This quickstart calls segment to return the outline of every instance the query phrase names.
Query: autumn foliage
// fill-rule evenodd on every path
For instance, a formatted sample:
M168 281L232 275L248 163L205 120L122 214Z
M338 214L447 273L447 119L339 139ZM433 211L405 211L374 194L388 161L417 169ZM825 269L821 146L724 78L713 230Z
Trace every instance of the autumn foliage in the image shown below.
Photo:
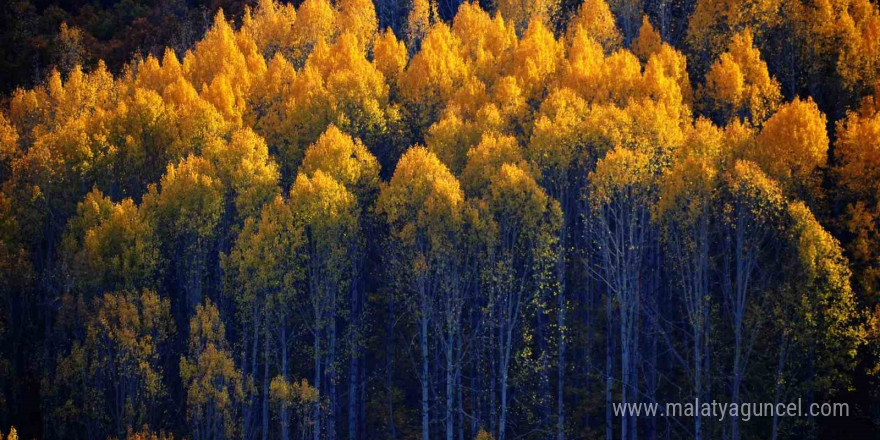
M631 1L587 0L577 7L555 1L500 1L492 12L467 1L446 21L434 1L413 0L400 31L379 27L386 12L366 0L305 0L297 6L261 0L236 22L219 11L204 36L186 49L134 57L114 73L102 63L52 71L36 88L15 90L0 115L0 429L13 424L40 438L218 439L367 438L525 439L540 438L792 438L821 436L840 427L826 420L680 418L662 428L657 420L611 414L611 402L828 400L837 397L855 402L878 391L868 373L880 365L876 310L880 289L880 118L880 11L866 0L804 2L697 0L688 14ZM64 28L64 38L78 39L75 29Z

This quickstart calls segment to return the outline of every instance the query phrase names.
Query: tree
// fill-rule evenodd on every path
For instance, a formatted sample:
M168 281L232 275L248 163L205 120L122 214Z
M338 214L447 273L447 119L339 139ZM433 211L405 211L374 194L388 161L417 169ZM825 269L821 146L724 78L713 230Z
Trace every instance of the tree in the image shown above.
M688 44L702 65L708 64L709 60L716 58L724 49L732 39L743 32L754 33L759 40L780 21L780 9L783 2L778 0L762 0L746 3L724 0L698 0L693 12L688 21L688 27L686 39Z
M457 295L456 286L452 284L456 262L455 241L461 226L461 212L464 200L458 181L440 161L423 147L413 147L400 159L390 183L382 188L377 204L377 210L389 224L391 232L389 243L394 274L417 325L421 369L419 379L421 386L421 417L422 439L428 440L430 434L429 347L431 336L429 332L435 321L445 326L449 317L442 312L459 314L455 304L447 302L447 309L436 310L435 301L449 295ZM447 437L453 433L447 430Z
M559 2L555 0L537 0L523 1L501 0L496 6L498 14L511 24L518 34L522 34L530 26L532 21L540 22L545 25L550 25L557 17L559 13Z
M840 198L845 205L844 216L839 227L849 235L847 251L852 264L857 285L869 297L874 296L880 287L880 266L877 257L880 253L877 244L876 227L879 216L876 183L880 177L876 174L877 165L880 160L880 145L877 141L880 130L880 108L877 104L876 97L866 97L858 111L849 112L846 118L837 122L835 132L834 157L835 157L833 173L841 191Z
M241 372L235 368L225 335L225 326L221 320L218 310L210 300L198 305L189 324L188 354L180 357L180 370L186 393L187 416L195 439L222 439L234 436L236 429L235 416L236 402L242 397L243 389Z
M542 98L547 84L561 65L564 54L563 46L554 36L550 30L538 19L532 19L519 43L513 51L511 60L508 64L509 74L517 79L517 84L522 90L526 101L536 101Z
M91 438L109 434L123 435L129 427L159 423L158 413L155 409L166 391L160 357L164 346L173 336L175 328L170 312L170 301L149 290L144 290L139 293L135 291L107 293L94 299L86 306L90 311L83 340L73 341L70 352L59 358L54 382L59 391L65 393L70 406L59 408L58 418L81 426ZM101 426L106 415L110 426Z
M821 176L817 175L818 170L826 165L828 153L828 136L826 130L827 122L825 116L811 99L805 100L796 99L790 103L783 104L764 124L756 140L756 148L751 155L767 174L776 179L789 193L806 200L816 200L819 196L819 188Z
M653 243L650 221L650 206L655 197L654 178L656 172L651 168L651 157L643 151L632 151L618 146L599 161L590 176L591 187L589 191L590 203L597 226L596 244L598 253L597 276L608 289L606 296L606 313L611 314L612 308L619 311L615 321L619 324L621 402L637 402L639 398L635 353L638 346L639 325L644 285L640 282L644 272L643 261ZM621 439L627 439L636 429L636 419L632 416L623 416L620 425ZM612 319L609 319L609 338Z
M729 318L733 335L733 356L730 376L730 397L733 402L741 401L740 395L749 359L748 353L753 344L761 323L761 310L760 306L772 277L764 272L764 262L774 254L770 251L780 243L775 234L782 214L784 199L776 183L766 176L754 162L736 161L725 178L723 194L721 287L723 302ZM731 418L731 437L737 440L740 435L739 416Z
M297 15L293 4L282 4L269 0L260 0L252 12L251 8L246 9L242 21L241 32L249 35L257 46L263 58L269 60L274 58L279 52L287 62L296 60L298 45L297 36L294 29Z
M412 108L415 126L424 129L434 120L443 108L445 103L454 92L461 87L470 73L470 68L461 54L461 42L451 31L447 25L441 23L433 26L422 41L418 52L411 60L400 81L402 99Z
M218 233L218 227L224 208L224 193L222 184L210 162L198 156L190 156L176 165L170 164L158 187L153 184L144 199L144 208L160 233L163 255L170 262L176 284L183 294L179 304L181 317L187 316L204 297L209 273L209 263Z
M241 326L241 343L244 349L240 360L242 375L255 382L259 376L258 367L262 358L262 434L269 437L269 402L271 381L270 370L273 359L270 355L275 354L280 362L281 378L286 385L292 380L286 376L289 357L289 345L294 334L293 313L301 290L300 285L304 277L304 272L301 251L304 242L302 225L295 222L290 206L279 195L263 207L260 218L248 218L229 255L223 258L223 266L226 270L225 292L235 301L238 320ZM244 414L244 429L249 430L258 418L255 390L247 387ZM281 405L282 432L287 435L289 413L286 406ZM274 342L278 349L270 352L269 346ZM263 352L259 352L262 343Z
M374 266L367 258L369 250L377 248L378 243L372 233L379 230L373 208L379 192L379 163L359 139L353 139L340 131L333 125L307 150L301 169L301 175L316 177L318 172L322 174L319 184L330 186L332 180L344 186L347 194L354 198L358 209L354 212L341 212L333 222L339 222L344 226L340 231L335 225L328 231L324 225L316 229L316 235L351 234L342 238L346 243L331 243L332 247L347 247L345 257L350 265L347 275L338 272L329 282L337 284L339 296L338 308L347 312L347 320L337 320L339 325L345 325L346 344L344 354L349 359L348 390L348 421L349 437L356 436L359 406L358 395L363 393L364 356L363 352L366 334L363 327L367 325L366 296L366 284L369 273ZM341 294L346 287L341 280L347 280L350 294L346 305ZM304 195L305 204L317 203L313 195ZM321 240L327 240L333 237L315 237ZM334 262L335 267L345 263ZM335 188L332 193L336 193L341 188ZM316 221L313 217L309 222Z
M681 293L692 343L692 358L691 375L695 399L703 400L710 385L707 380L711 373L705 370L710 352L710 331L712 270L711 251L719 178L719 167L723 146L722 131L703 118L696 122L690 133L685 149L670 170L661 178L659 199L655 207L662 229L663 245L668 251L673 273L676 277L675 284ZM698 411L694 418L694 438L698 440L704 437L703 416Z
M581 33L599 43L606 54L612 52L620 46L622 38L616 26L615 18L610 9L607 2L603 0L589 0L582 3L579 7L576 15L572 17L567 26L567 41L574 42L576 34Z
M373 50L373 63L378 71L382 73L389 86L391 91L397 90L397 85L402 74L407 64L408 56L406 44L402 41L399 41L391 28L388 28L375 39Z
M728 51L722 54L711 66L706 76L706 87L703 92L703 96L706 101L704 105L707 112L717 121L727 123L734 119L745 119L756 125L763 123L776 109L781 99L779 83L770 75L758 49L754 45L754 38L751 32L747 30L733 36L728 47Z
M322 437L325 429L328 438L333 439L336 435L337 392L335 386L339 379L338 364L340 332L338 328L349 318L347 300L359 260L357 256L363 247L359 229L357 200L343 185L317 169L311 177L300 174L291 189L290 202L295 221L303 227L305 265L306 291L305 305L310 314L307 326L313 337L314 387L328 400L316 402L314 435L316 440ZM326 420L326 428L321 427Z
M161 264L157 236L143 209L139 209L130 198L115 204L95 189L78 205L78 215L71 220L62 244L64 257L63 269L67 276L67 289L83 294L90 298L101 295L105 291L127 290L158 287Z
M518 330L524 321L526 309L534 301L550 300L553 294L555 278L551 269L558 259L556 243L560 229L561 214L558 203L549 197L526 171L513 164L505 163L492 176L490 185L483 197L487 218L491 219L488 241L489 247L489 259L484 278L488 283L489 307L488 318L496 332L497 366L500 411L497 424L497 439L507 439L509 410L508 381L515 357L522 344Z
M250 129L241 129L232 133L228 142L217 139L205 146L202 154L214 167L217 179L224 185L224 215L232 217L233 224L240 224L248 217L256 216L264 204L270 202L278 192L280 176L279 168L270 156L266 143L260 136Z
M632 44L632 50L641 60L646 61L653 54L658 52L661 48L663 44L662 38L652 25L647 15L643 16L641 26L637 38L635 38Z

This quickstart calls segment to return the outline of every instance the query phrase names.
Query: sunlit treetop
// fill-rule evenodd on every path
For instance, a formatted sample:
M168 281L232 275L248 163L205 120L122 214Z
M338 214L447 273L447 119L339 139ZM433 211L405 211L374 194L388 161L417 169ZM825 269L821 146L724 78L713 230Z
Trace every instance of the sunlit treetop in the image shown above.
M16 129L2 113L0 113L0 166L8 166L10 161L14 159L20 153L20 149L18 145L19 137Z
M357 202L355 196L345 188L346 187L319 169L309 177L303 174L298 175L290 191L289 201L296 222L301 222L308 232L307 236L313 241L322 240L330 240L338 242L343 236L353 241L352 234L357 225Z
M568 55L568 60L565 72L560 79L561 84L572 89L590 102L613 102L624 105L628 99L634 95L638 89L642 78L642 67L637 57L628 51L620 49L605 57L601 44L591 37L586 32L580 31L573 35Z
M422 42L420 50L411 60L401 79L401 91L403 96L407 101L420 105L429 107L438 107L448 99L465 83L470 74L470 67L461 54L461 41L454 35L446 24L441 23L432 27Z
M354 131L364 131L368 128L361 125L379 123L383 118L383 112L388 104L389 88L383 75L366 59L365 52L360 48L357 37L348 31L339 36L334 44L328 47L321 43L307 60L307 68L315 68L323 81L330 110L338 124ZM300 93L308 93L305 89Z
M733 36L728 47L728 51L724 53L711 65L706 77L706 85L704 96L706 100L707 111L713 112L717 120L725 123L736 118L744 119L759 125L774 112L781 100L780 83L770 76L767 66L754 42L752 32L747 30Z
M233 133L229 142L218 139L206 146L203 155L213 164L218 178L224 185L229 193L233 194L236 210L240 218L256 215L263 204L273 199L278 190L280 175L278 165L270 158L266 142L250 129L242 129Z
M427 35L431 28L439 19L436 1L432 0L411 0L411 6L407 15L405 30L405 35L408 47L413 51L420 49L422 39Z
M748 227L754 228L752 232L773 230L777 226L785 206L785 198L777 182L765 174L755 162L744 160L738 160L728 170L724 177L726 190L729 198L724 213L734 221L738 218L744 219ZM760 240L766 237L753 237Z
M849 264L838 241L821 225L807 206L801 202L789 203L787 211L792 223L791 238L796 250L799 264L796 281L799 293L807 285L812 295L801 295L799 305L805 309L803 324L808 328L804 336L816 338L822 354L817 357L824 371L829 371L819 380L826 389L838 389L851 385L850 378L845 372L855 367L859 345L865 340L865 326L853 325L860 315L855 294L850 284L851 273Z
M338 11L336 25L340 32L351 33L356 39L359 48L364 51L372 47L378 31L378 23L374 3L370 0L341 0L338 4Z
M300 170L307 175L314 175L317 171L321 171L344 185L358 196L378 189L379 181L379 165L377 160L367 149L361 141L343 133L333 125L330 125L317 141L306 150L305 156Z
M564 56L564 47L542 21L537 19L532 19L522 38L514 51L508 66L508 72L517 79L517 84L523 91L524 96L529 100L541 98L548 83L554 76L557 70L561 67Z
M665 171L660 179L660 196L655 207L655 214L665 221L687 225L702 221L708 221L707 211L710 209L716 195L720 168L724 165L722 161L725 147L724 132L705 118L699 118L687 130L686 137L682 147L677 150L675 160L669 169Z
M337 32L337 14L331 3L326 0L304 0L296 11L297 15L293 28L295 42L292 61L299 67L319 43L330 44Z
M424 252L426 246L433 248L446 246L448 242L448 234L455 232L460 224L464 195L457 180L437 157L421 146L416 146L409 149L401 158L389 183L383 186L377 204L377 212L385 217L392 228L392 234L402 243Z
M865 99L858 111L850 111L846 118L837 122L835 133L836 137L834 153L838 163L835 169L835 174L840 181L853 195L870 200L875 199L880 181L880 106L876 105L878 94Z
M246 8L242 21L241 32L248 35L257 46L265 60L271 59L279 53L291 60L296 56L294 49L298 43L294 31L294 24L296 20L296 11L293 5L280 3L270 0L260 0L254 9Z
M792 27L795 37L802 44L807 55L804 67L809 69L815 75L827 75L828 67L834 68L848 90L860 93L870 91L880 79L880 65L878 56L880 49L877 36L880 29L880 6L869 0L818 0L806 3L797 2L785 3L792 11L787 13L793 23Z
M253 40L243 33L237 33L226 19L222 11L219 11L215 17L213 26L195 46L193 50L187 52L183 60L183 69L186 76L198 91L211 90L214 100L219 103L223 99L235 101L244 98L253 76L265 69L265 62ZM216 96L230 94L231 96Z
M642 19L641 28L640 26L638 37L633 41L631 49L641 60L645 61L653 54L659 51L663 44L662 38L650 22L646 14Z
M678 107L683 114L689 113L694 99L692 85L688 75L687 62L685 55L669 45L664 43L655 51L648 56L644 72L645 90L650 97L669 106Z
M377 70L383 74L386 80L392 88L396 88L397 83L407 63L408 59L406 44L402 41L400 41L391 29L387 28L385 31L380 33L377 37L373 47L373 62Z
M476 3L467 2L460 6L452 24L452 31L461 41L464 54L474 66L474 70L477 77L487 84L493 84L501 73L501 68L508 60L512 49L516 46L517 40L516 34L513 26L509 25L506 16L498 14L492 17Z
M514 137L491 134L484 134L479 144L475 147L470 149L467 154L468 162L462 173L461 179L466 193L472 196L481 196L486 192L492 178L504 164L514 164L527 171L530 167L525 161L520 147Z
M811 198L818 195L819 176L816 174L819 168L825 166L828 154L829 140L826 128L827 121L825 116L811 99L803 100L796 98L792 102L784 104L765 122L756 140L756 148L751 157L771 176L778 180L783 187L790 191L794 191L800 198Z
M215 167L207 160L197 156L189 156L178 164L169 164L158 186L153 185L144 200L148 212L155 217L158 227L178 238L187 237L190 233L202 237L209 237L216 233L215 228L220 219L224 206L224 191L223 182L217 177Z
M488 200L488 206L499 226L498 231L500 240L514 243L526 237L533 237L541 231L539 225L546 221L545 212L552 211L557 217L559 213L558 203L550 198L534 179L529 172L512 163L504 163L492 175L486 196Z
M165 88L176 81L183 76L182 66L175 52L167 47L160 61L160 60L151 54L137 66L137 74L135 82L138 87L142 87L150 89L160 94L164 92Z
M64 239L64 252L67 275L74 288L81 292L96 293L103 289L118 290L158 287L159 261L158 244L152 225L130 198L111 205L109 199L101 197L100 192L92 191L78 207L79 215L72 220ZM97 214L96 209L107 210L101 219L91 218Z
M622 38L616 26L615 18L608 5L604 0L585 0L579 7L576 15L568 22L566 38L567 42L573 42L577 33L583 32L585 36L598 42L607 54L619 47L622 41Z
M528 145L526 155L545 173L545 177L554 176L567 181L567 174L571 168L576 167L580 155L584 154L584 149L588 148L584 126L588 125L587 121L591 112L586 101L569 88L562 88L552 91L543 102L537 114L532 133Z
M620 147L611 151L597 163L595 170L590 175L591 190L589 199L599 207L615 203L646 203L656 176L649 154L642 152Z

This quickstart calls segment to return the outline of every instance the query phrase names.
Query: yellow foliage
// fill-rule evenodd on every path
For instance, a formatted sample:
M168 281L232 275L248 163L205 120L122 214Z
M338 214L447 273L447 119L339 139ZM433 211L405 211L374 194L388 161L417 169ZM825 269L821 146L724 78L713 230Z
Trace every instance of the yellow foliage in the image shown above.
M242 22L241 32L249 35L259 49L264 59L270 59L279 53L289 60L295 59L298 42L294 30L296 19L296 12L293 5L281 3L271 0L259 0L256 7L252 12L250 8L246 9Z
M224 325L219 316L219 312L216 307L209 299L202 304L197 305L195 314L190 321L190 330L188 355L180 357L180 372L186 393L187 416L192 423L197 434L201 428L198 422L211 419L215 424L219 421L219 426L213 426L208 429L217 429L223 435L232 435L236 425L232 415L233 407L243 396L243 382L241 373L236 367L226 342Z
M642 80L642 66L638 59L631 52L624 50L619 50L606 57L600 44L583 32L578 32L574 36L569 52L568 61L565 72L561 75L560 84L577 92L588 101L602 103L613 102L619 105L625 105L629 98L635 96L640 87Z
M480 136L480 128L475 124L461 118L457 111L447 110L442 118L429 127L426 137L427 148L455 173L459 173L465 167L467 151L479 142Z
M283 376L277 376L272 379L269 388L269 393L272 399L276 404L293 405L301 405L314 403L318 398L318 390L314 387L310 385L307 379L301 379L299 382L286 380Z
M649 155L642 152L634 151L620 147L608 152L605 157L599 160L594 171L590 173L590 182L591 186L590 199L598 206L608 205L620 199L635 200L639 203L644 202L655 176Z
M340 33L344 32L352 34L356 39L359 48L364 51L372 47L378 30L378 25L374 3L370 0L340 0L338 6L339 10L336 25Z
M777 112L766 121L757 137L756 148L751 156L768 174L778 180L786 189L795 191L801 197L816 196L818 192L819 178L816 174L817 169L825 166L827 160L829 141L826 129L827 122L825 116L811 99L803 100L796 98L792 102L782 105Z
M475 439L476 440L494 440L494 437L488 432L482 429L480 429Z
M643 15L642 22L638 36L633 42L631 48L634 54L636 54L641 60L645 61L653 54L659 51L664 44L660 35L651 24L647 15Z
M503 239L509 239L510 234L521 234L525 236L536 234L539 230L538 225L545 221L544 214L548 209L558 210L558 203L554 201L550 209L550 198L534 179L528 171L513 163L503 163L497 171L491 175L491 181L486 195L489 207L500 226L500 234Z
M19 137L16 129L2 113L0 113L0 165L8 166L10 162L20 154L19 141Z
M880 285L880 266L878 257L880 250L876 244L880 238L880 197L880 140L880 116L875 95L864 99L859 110L849 112L846 118L838 121L835 132L836 138L834 152L836 160L834 175L841 188L845 190L845 200L847 204L841 223L842 227L853 237L846 247L856 269L860 287L871 293L877 292Z
M466 194L479 197L483 195L489 187L490 181L504 164L514 164L523 169L529 170L529 166L525 161L520 147L514 137L486 133L483 136L479 144L467 151L467 164L462 173L461 178Z
M175 82L183 76L183 68L175 52L169 48L166 48L162 58L161 65L157 58L152 55L138 65L135 81L136 86L152 90L157 93L162 94L167 87Z
M458 181L437 157L421 146L416 146L409 149L401 158L389 183L383 186L376 205L377 213L382 214L391 227L393 237L406 247L414 249L421 258L430 258L425 249L441 249L449 245L448 236L456 231L461 221L461 210L464 203L464 197Z
M530 23L521 40L514 50L508 66L508 73L517 79L517 86L523 90L524 97L528 100L538 99L542 98L545 89L561 65L564 57L564 48L561 42L557 41L553 34L541 20L533 19Z
M235 197L234 201L237 215L240 219L256 215L264 204L273 199L277 193L280 176L278 167L270 157L267 145L261 137L249 129L245 128L232 133L230 141L226 142L218 139L208 144L203 151L203 156L213 164L217 178Z
M580 155L587 146L585 141L586 133L585 127L589 109L586 101L580 97L570 89L564 88L554 91L543 101L537 116L528 146L527 155L542 171L558 179L566 179L570 168L576 166L576 162Z
M407 63L408 58L406 45L403 41L399 41L393 31L388 28L378 36L374 44L373 51L373 63L378 71L382 73L392 88L396 87L398 81Z
M337 32L337 12L328 0L304 0L296 11L297 15L292 29L295 43L292 62L300 67L319 44L331 44Z
M854 196L861 199L874 200L878 191L878 182L880 182L880 112L871 99L867 97L858 111L852 111L848 113L846 118L837 122L835 132L835 143L834 154L838 163L835 169L835 173L841 184Z
M688 23L687 43L705 60L712 59L718 56L724 49L735 35L750 29L760 38L781 20L780 10L783 0L751 0L747 1L733 0L698 0Z
M833 66L842 79L846 88L857 93L870 89L880 81L880 29L880 8L876 3L869 0L817 0L805 3L791 2L789 15L795 35L806 48L806 62L814 74L825 75L827 67Z
M412 0L411 6L407 16L406 27L406 38L410 48L415 49L420 49L421 41L426 36L438 17L437 6L435 0Z
M467 80L470 75L470 67L462 55L461 42L451 31L447 24L439 23L432 28L421 43L421 49L411 60L401 79L401 92L405 101L416 109L417 117L416 123L422 127L427 127L436 116L443 105Z
M235 32L225 18L223 12L219 11L215 17L214 23L203 39L198 42L193 49L184 56L183 65L184 76L211 102L230 121L240 121L244 98L247 94L253 77L261 74L266 67L264 59L260 54L255 43L245 34Z
M377 160L367 149L359 139L355 139L343 133L333 125L330 125L317 141L306 150L305 156L300 170L307 175L314 175L317 171L321 171L344 185L350 190L360 195L367 191L378 189L379 181L379 165Z
M493 84L501 73L502 68L507 61L511 51L516 45L517 39L514 27L507 24L502 16L498 14L493 18L476 3L466 2L461 5L453 21L452 28L453 33L459 38L465 56L474 67L475 75L482 81L488 85Z
M754 45L752 33L747 31L734 35L726 52L712 64L706 76L706 88L703 94L708 101L707 106L709 110L717 113L722 121L727 122L735 118L744 118L755 124L760 124L775 111L781 99L780 84L769 75L766 64L761 58L760 52Z
M660 181L660 196L654 211L658 216L686 225L692 225L701 221L706 221L718 183L719 168L723 165L722 158L725 143L723 131L706 119L700 118L687 130L687 136L670 169L663 174Z
M216 176L214 166L205 159L195 156L190 156L178 164L170 164L160 182L161 193L156 186L152 186L144 201L150 215L155 217L161 230L181 239L191 233L198 237L211 237L223 211L224 193L223 182Z
M735 216L732 220L736 222L736 217L751 219L751 225L757 228L750 233L757 233L762 226L775 228L774 222L784 206L785 199L777 183L763 172L758 165L753 162L745 160L737 160L725 176L727 185L731 196L730 205L725 211L730 215Z
M343 239L353 239L353 234L357 226L356 199L352 193L347 190L345 186L320 170L316 170L309 178L303 174L298 175L290 191L289 203L297 221L299 221L312 232L307 236L316 241L322 240L339 242Z
M605 53L609 53L620 47L622 38L616 26L615 18L605 0L585 0L580 6L576 14L568 23L566 37L567 41L574 42L578 33L583 33L583 36L599 43Z

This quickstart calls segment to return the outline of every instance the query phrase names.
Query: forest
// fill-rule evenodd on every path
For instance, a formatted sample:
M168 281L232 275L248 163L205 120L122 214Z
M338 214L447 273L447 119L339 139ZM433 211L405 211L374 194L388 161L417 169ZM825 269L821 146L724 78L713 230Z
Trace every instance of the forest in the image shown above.
M880 432L880 8L874 0L506 0L475 2L416 0L213 1L14 1L3 7L0 116L0 439L169 440L411 440L866 439ZM695 402L846 403L847 416L712 416L705 414L639 416L614 411L615 405Z

